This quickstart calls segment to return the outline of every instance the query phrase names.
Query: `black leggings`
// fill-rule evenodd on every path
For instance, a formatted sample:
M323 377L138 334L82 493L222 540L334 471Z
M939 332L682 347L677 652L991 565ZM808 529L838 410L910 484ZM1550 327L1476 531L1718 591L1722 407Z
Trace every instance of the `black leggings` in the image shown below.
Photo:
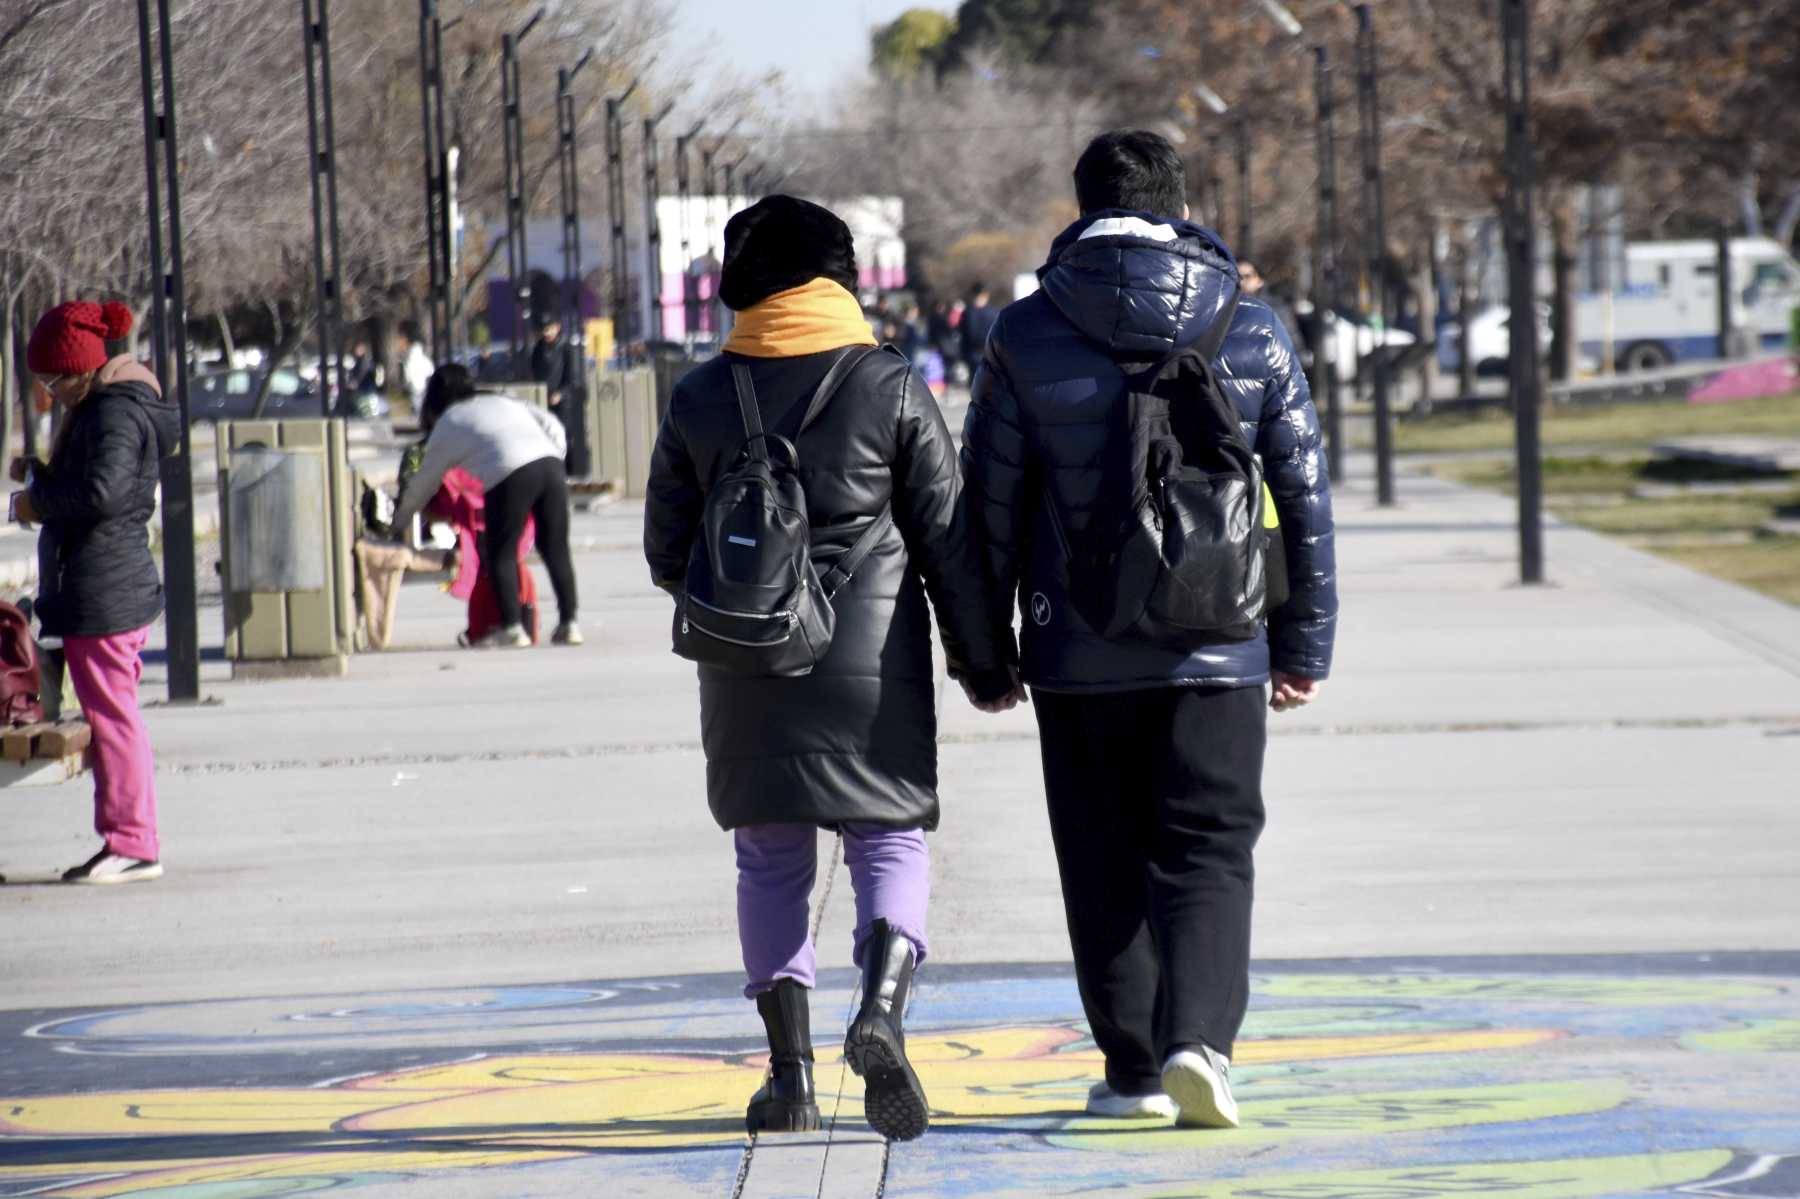
M518 469L486 491L483 554L492 578L502 627L522 624L518 548L527 517L536 517L536 547L549 572L562 623L574 622L579 604L569 548L570 508L564 464L557 458L543 458Z

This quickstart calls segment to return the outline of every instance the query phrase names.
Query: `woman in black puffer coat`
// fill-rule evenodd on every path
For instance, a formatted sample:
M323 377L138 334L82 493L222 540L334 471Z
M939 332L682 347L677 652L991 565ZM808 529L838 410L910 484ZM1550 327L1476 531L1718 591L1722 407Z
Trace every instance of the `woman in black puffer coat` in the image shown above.
M64 873L65 882L94 884L145 881L161 877L152 748L137 705L142 649L162 606L163 585L150 547L148 524L155 510L161 463L180 438L177 406L164 400L155 376L129 356L108 359L105 342L127 336L133 319L124 304L67 303L50 310L38 323L28 345L28 364L51 399L69 410L49 462L16 461L13 476L28 487L13 500L16 519L43 524L39 549L40 590L36 606L44 642L60 639L70 677L92 732L91 758L96 784L96 829L105 843L87 862Z
M875 344L851 289L857 278L851 233L830 211L792 197L772 196L731 218L720 295L739 316L723 355L688 374L675 391L653 459L646 516L645 551L657 584L680 596L709 486L740 458L747 436L731 376L734 364L748 364L764 427L794 440L807 402L840 356L863 353L832 400L796 442L820 572L890 508L894 522L834 601L836 631L823 662L806 678L749 677L701 667L701 718L712 813L737 840L740 934L749 986L770 1036L771 1076L747 1112L751 1131L818 1128L807 1004L815 963L807 927L818 827L838 829L857 896L856 959L864 970L864 1002L846 1037L846 1057L865 1081L867 1118L884 1135L904 1140L926 1129L925 1097L905 1057L901 1023L913 969L926 955L927 860L924 833L938 825L935 700L929 611L935 608L950 668L979 706L997 711L1017 701L1016 685L993 640L957 510L959 464L936 401L905 360L892 353L861 350Z

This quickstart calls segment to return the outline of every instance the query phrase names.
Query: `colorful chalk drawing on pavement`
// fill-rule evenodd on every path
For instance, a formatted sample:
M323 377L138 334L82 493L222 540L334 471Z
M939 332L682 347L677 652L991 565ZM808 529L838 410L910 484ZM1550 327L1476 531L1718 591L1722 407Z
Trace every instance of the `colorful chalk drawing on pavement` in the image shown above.
M1700 1194L1760 1199L1800 1198L1800 981L1795 978L1607 974L1599 958L1586 970L1551 974L1261 972L1232 1071L1245 1127L1227 1133L1089 1120L1080 1109L1102 1068L1066 973L1038 967L935 970L915 1007L910 1047L934 1108L932 1134L891 1154L886 1196L1107 1194L1154 1199L1413 1199L1460 1194L1535 1199ZM579 1180L562 1193L603 1193L617 1178L668 1179L680 1193L729 1195L743 1142L742 1105L761 1077L753 1014L729 977L302 1000L170 1005L0 1022L0 1196L249 1199L401 1187L425 1197L452 1178L498 1196L534 1170ZM828 1030L849 1002L848 977L824 979L814 1010L822 1106L860 1127L860 1082L842 1070Z

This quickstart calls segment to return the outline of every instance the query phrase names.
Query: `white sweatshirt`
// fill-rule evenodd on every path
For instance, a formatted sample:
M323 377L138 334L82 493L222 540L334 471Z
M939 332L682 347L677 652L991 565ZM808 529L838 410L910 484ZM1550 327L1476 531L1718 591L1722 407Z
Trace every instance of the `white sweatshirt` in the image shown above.
M547 411L505 395L483 394L450 405L431 431L419 472L409 481L391 524L404 529L438 490L447 471L459 466L477 478L485 489L491 488L522 467L546 458L563 459L566 453L566 432L558 419Z

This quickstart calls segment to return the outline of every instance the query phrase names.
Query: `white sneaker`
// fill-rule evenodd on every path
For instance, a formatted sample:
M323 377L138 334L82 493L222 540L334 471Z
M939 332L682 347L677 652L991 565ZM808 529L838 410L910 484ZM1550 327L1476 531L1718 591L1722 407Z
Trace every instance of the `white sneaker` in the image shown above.
M565 621L558 625L552 636L552 644L559 646L581 646L584 642L583 634L578 623L571 621Z
M1164 1064L1162 1078L1164 1089L1178 1107L1177 1121L1182 1126L1210 1128L1235 1128L1239 1126L1238 1109L1229 1084L1229 1059L1206 1046L1200 1046L1198 1050L1184 1050L1172 1054Z
M474 647L480 649L505 648L529 648L532 644L531 637L520 624L497 629L476 641Z
M113 853L103 848L85 863L64 872L62 879L65 883L87 885L110 885L154 880L162 877L163 869L159 862L138 860Z
M1168 1094L1161 1092L1136 1095L1121 1094L1113 1090L1108 1083L1103 1081L1090 1088L1085 1111L1089 1116L1111 1119L1134 1120L1170 1119L1176 1115L1176 1105Z

